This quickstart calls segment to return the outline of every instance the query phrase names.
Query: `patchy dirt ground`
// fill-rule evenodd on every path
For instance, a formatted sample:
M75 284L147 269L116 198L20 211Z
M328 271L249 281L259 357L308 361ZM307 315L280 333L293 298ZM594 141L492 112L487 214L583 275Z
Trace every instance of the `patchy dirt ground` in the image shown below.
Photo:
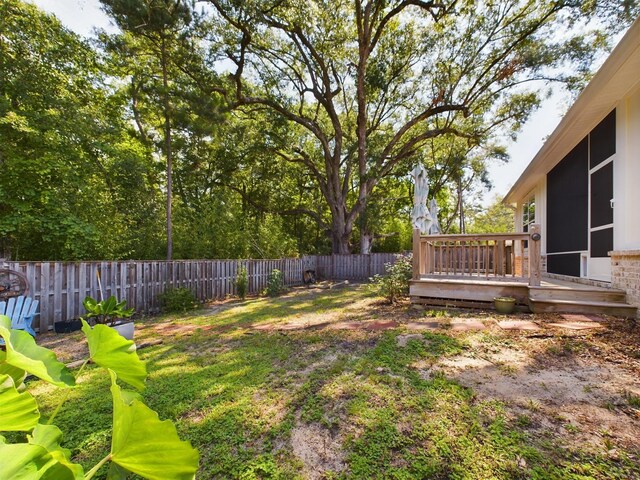
M408 478L424 478L430 471L435 479L469 472L459 478L529 478L563 478L573 472L585 478L606 478L611 468L622 468L615 478L640 478L640 348L640 325L637 320L608 317L517 314L499 317L493 312L415 309L407 303L391 306L371 297L358 285L333 291L298 289L276 300L256 299L219 303L191 314L143 319L136 328L137 344L162 339L164 344L147 349L157 368L175 353L181 356L170 365L182 365L200 375L211 365L230 370L202 377L204 397L183 398L181 418L195 429L208 428L217 409L206 403L227 389L243 387L224 408L237 404L249 412L241 423L243 431L266 432L233 446L235 456L243 448L260 459L273 458L273 464L296 477L318 479L343 474L358 478L385 477L396 471ZM486 451L493 437L481 437L496 427L497 417L543 453L538 471L520 450L501 451L506 433L500 433L494 450ZM64 336L41 336L38 342L53 349L67 362L79 359L86 352L80 334ZM237 466L215 471L205 454L202 478L232 477L243 469ZM237 379L264 361L264 380L249 387ZM481 436L472 449L454 435ZM418 468L418 452L431 452L423 469ZM561 473L543 474L545 461L551 462ZM472 462L475 456L488 456L481 468ZM220 448L205 438L200 448ZM457 384L463 388L452 397L449 390Z

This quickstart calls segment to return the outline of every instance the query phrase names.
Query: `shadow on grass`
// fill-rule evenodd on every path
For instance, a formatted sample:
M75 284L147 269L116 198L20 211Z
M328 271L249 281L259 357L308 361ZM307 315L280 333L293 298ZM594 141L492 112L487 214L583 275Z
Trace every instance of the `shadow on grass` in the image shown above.
M262 298L251 300L235 305L219 307L211 313L201 310L189 315L176 318L172 323L187 324L204 328L211 327L216 331L227 331L236 328L244 328L267 322L283 323L294 317L309 315L321 315L333 310L338 311L352 305L355 301L364 297L363 286L324 291L319 293L315 291L303 294L273 298ZM156 324L167 321L168 317L161 317L155 321L151 321L147 324L152 327Z

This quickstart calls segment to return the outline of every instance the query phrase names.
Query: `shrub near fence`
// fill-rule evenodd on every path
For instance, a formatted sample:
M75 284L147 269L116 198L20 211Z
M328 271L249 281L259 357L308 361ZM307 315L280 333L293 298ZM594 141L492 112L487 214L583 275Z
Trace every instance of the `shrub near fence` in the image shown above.
M40 301L40 315L34 326L39 331L53 328L54 322L77 318L85 313L82 302L86 295L100 299L98 279L99 275L104 297L113 295L120 299L126 299L128 304L139 312L152 313L160 309L159 295L168 288L189 287L199 301L220 300L236 293L235 282L240 265L247 269L249 294L258 294L266 288L268 276L276 268L284 273L284 285L289 287L303 284L303 274L305 270L315 270L318 279L341 280L366 280L373 275L384 273L384 264L396 260L397 254L373 254L364 255L307 256L300 258L287 258L275 260L211 260L80 262L4 262L4 267L20 271L26 275L31 286L30 297Z

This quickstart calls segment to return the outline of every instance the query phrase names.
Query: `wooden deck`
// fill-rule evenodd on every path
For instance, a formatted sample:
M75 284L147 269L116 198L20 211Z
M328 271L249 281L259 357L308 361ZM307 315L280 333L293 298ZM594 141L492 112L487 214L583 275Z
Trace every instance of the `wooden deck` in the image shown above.
M625 291L585 285L553 279L542 278L540 286L532 286L522 281L490 280L465 277L456 279L445 278L424 277L410 282L411 302L436 306L451 306L471 308L493 308L493 297L507 296L516 298L520 310L529 310L535 313L547 313L551 312L568 313L603 314L627 317L637 316L637 309L627 304Z
M414 230L413 263L413 278L410 284L411 302L437 306L450 306L486 308L493 308L493 298L503 296L515 298L519 309L540 313L552 312L598 314L632 317L637 316L637 309L626 303L625 291L588 285L543 277L540 266L540 238L538 225L533 225L530 233L485 235L422 235Z

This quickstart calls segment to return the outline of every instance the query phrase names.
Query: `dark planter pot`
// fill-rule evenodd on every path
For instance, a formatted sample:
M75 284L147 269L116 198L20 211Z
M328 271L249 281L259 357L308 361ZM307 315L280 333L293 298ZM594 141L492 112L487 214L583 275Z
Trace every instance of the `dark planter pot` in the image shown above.
M57 333L69 333L77 331L82 328L82 324L80 320L73 320L69 321L62 321L54 323L54 331Z

